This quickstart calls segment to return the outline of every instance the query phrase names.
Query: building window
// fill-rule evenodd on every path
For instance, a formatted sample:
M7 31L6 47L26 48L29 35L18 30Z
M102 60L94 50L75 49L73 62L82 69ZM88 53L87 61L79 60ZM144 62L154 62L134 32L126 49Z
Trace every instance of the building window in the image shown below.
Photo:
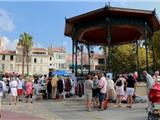
M0 71L3 72L5 71L5 64L0 64Z
M50 57L50 61L52 61L52 57Z
M19 72L19 66L15 67L17 68L17 72Z
M65 59L65 55L63 54L56 54L56 59Z
M12 60L13 62L13 58L14 58L12 54L10 57L11 62Z
M4 63L3 65L2 63L0 67L2 68L0 68L2 71L3 73L5 68L5 67Z
M3 55L2 58L2 60L5 60L5 55Z
M65 64L59 64L59 68L62 69L66 68L65 67Z
M16 56L16 60L18 63L22 62L22 56Z
M34 59L34 63L37 63L37 59L35 57Z
M59 59L60 58L58 54L56 55L56 59Z
M10 71L13 71L13 64L10 64Z
M104 59L98 59L98 64L104 64L104 62L105 64Z

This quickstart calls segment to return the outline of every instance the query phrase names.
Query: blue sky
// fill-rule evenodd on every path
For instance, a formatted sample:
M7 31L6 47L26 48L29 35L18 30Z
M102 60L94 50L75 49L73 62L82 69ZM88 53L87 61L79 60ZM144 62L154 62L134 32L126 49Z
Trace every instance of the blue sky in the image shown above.
M71 52L71 47L72 43L70 38L64 36L64 31L65 17L69 18L86 12L100 8L105 6L105 4L109 2L108 1L102 0L70 0L71 1L66 0L52 1L54 0L45 1L41 0L27 1L18 1L10 0L2 1L0 0L0 36L5 36L5 37L8 41L7 43L9 48L13 48L9 46L14 46L14 45L18 39L21 33L26 32L27 32L33 36L33 40L36 45L34 46L39 47L47 47L51 45L56 46L62 46L62 45L66 46L68 52ZM156 9L157 14L160 18L160 2L157 0L133 0L135 1L129 0L110 0L110 5L116 7L138 8L139 9L153 10L155 7Z

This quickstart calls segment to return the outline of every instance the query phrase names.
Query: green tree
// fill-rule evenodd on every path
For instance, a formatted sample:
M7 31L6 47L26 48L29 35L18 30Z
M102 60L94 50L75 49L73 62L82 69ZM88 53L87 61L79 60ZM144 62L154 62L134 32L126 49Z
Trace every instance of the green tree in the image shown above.
M29 54L31 47L32 49L33 43L32 39L33 39L31 35L25 32L22 34L21 33L18 44L19 45L22 47L22 75L24 75L24 62L26 57L27 67L27 76L29 73L29 60L30 62L29 58Z
M155 59L156 67L160 68L160 30L154 33L154 45L153 43L154 47L154 53Z
M135 49L135 45L133 44L124 44L126 45L115 46L113 47L112 52L112 69L114 70L111 70L117 74L120 73L132 72L136 70L137 62ZM138 49L139 53L138 54L138 61L139 69L145 69L146 67L146 52L144 47L140 47L139 45ZM151 63L151 56L149 53L149 63Z

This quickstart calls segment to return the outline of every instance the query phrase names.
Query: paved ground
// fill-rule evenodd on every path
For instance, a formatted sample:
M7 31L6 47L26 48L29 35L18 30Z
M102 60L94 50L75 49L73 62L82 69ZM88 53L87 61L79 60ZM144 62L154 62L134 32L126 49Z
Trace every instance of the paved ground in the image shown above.
M93 109L92 112L88 112L84 107L84 103L83 99L79 99L76 98L72 99L68 99L64 101L53 101L51 100L39 102L34 102L33 104L29 103L19 103L16 105L9 105L5 103L2 107L1 111L2 113L2 120L146 120L146 114L145 110L146 104L135 104L133 108L132 109L126 108L126 104L125 106L124 104L122 108L118 108L114 105L116 104L109 104L109 106L108 110L104 111L101 111L101 112L96 109Z

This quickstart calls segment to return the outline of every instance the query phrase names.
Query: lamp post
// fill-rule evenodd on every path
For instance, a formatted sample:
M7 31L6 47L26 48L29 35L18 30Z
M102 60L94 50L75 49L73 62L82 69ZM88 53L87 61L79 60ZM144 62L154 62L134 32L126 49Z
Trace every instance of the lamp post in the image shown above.
M78 56L79 56L79 52L81 52L81 60L80 58L81 62L80 60L81 64L80 62L81 66L80 69L81 67L81 76L83 76L83 45L82 42L80 46L77 46L78 52L77 50L78 54L77 52Z
M91 71L91 59L93 58L94 52L92 49L89 53L89 75Z

